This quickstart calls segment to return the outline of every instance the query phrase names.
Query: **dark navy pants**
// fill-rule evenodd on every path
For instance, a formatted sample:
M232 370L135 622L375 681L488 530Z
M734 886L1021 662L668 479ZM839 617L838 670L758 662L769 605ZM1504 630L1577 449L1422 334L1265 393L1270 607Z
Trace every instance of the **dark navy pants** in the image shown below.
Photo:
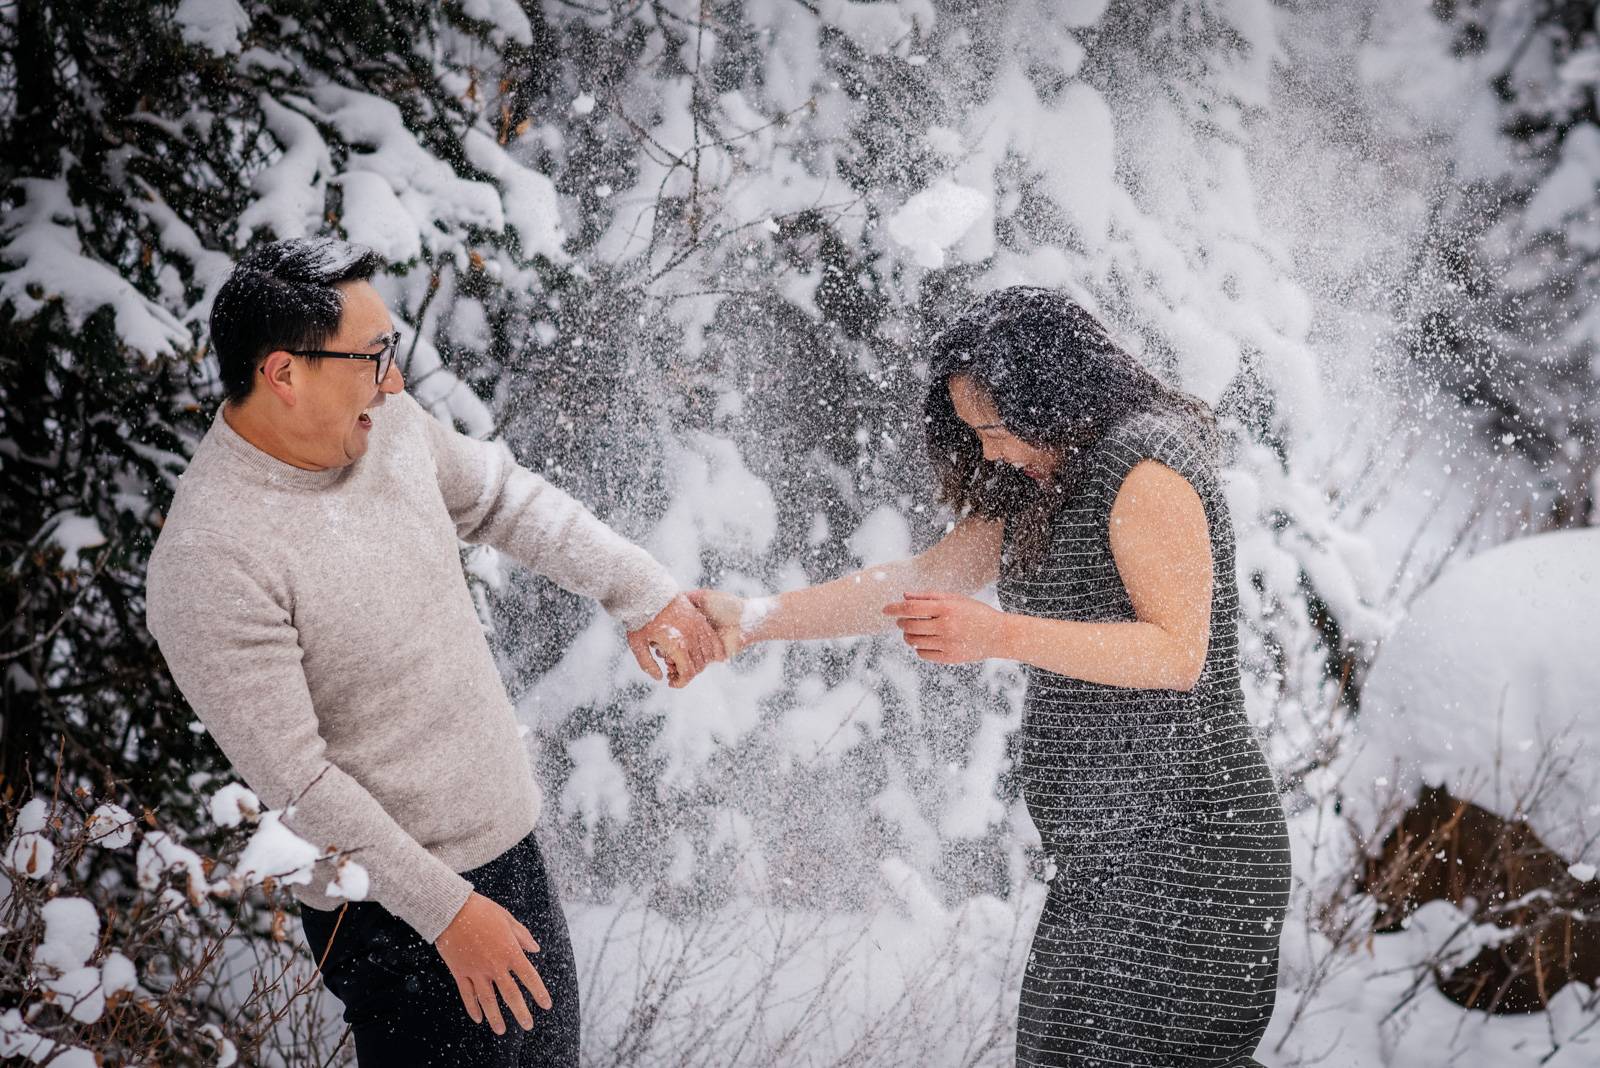
M302 922L313 960L326 959L321 970L325 984L345 1005L344 1020L351 1025L358 1062L365 1068L400 1066L466 1068L568 1068L579 1063L579 1004L575 963L564 916L551 888L538 846L532 833L500 856L463 874L477 892L499 903L531 931L541 950L530 956L551 995L553 1009L543 1011L523 992L535 1023L526 1033L501 1001L507 1033L496 1037L487 1022L474 1023L467 1013L455 982L438 951L406 924L375 902L357 901L328 912L302 905Z

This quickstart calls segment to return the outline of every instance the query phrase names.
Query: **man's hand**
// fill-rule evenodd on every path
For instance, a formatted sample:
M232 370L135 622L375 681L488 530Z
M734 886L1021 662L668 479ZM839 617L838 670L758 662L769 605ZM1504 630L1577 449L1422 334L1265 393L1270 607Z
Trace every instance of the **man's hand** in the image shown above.
M903 601L886 605L882 612L895 618L905 640L923 660L944 664L957 664L1001 655L1004 646L1006 614L970 597L952 593L905 593Z
M474 891L449 925L434 944L455 979L469 1017L477 1024L487 1018L495 1034L502 1035L507 1029L498 1004L502 998L524 1030L532 1029L534 1020L516 980L520 980L542 1010L550 1010L552 998L527 955L540 949L530 932L501 905Z
M651 652L653 646L668 661L668 682L676 689L688 684L707 664L724 658L722 644L706 619L685 594L679 594L648 623L627 635L628 644L642 670L659 682L663 675Z

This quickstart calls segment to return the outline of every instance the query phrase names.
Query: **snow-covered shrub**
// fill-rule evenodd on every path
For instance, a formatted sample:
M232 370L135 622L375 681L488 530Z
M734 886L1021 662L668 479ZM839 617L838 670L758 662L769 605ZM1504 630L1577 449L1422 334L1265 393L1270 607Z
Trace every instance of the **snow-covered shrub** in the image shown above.
M141 818L82 789L3 804L4 851L0 863L0 998L9 1007L0 1019L0 1056L10 1062L88 1068L96 1064L227 1065L322 1065L338 1039L311 962L289 929L287 884L303 880L325 852L297 837L236 783L212 795L213 829L197 839L146 810ZM136 877L125 881L119 869L93 863L100 852L127 853ZM365 879L357 860L337 859L347 884Z

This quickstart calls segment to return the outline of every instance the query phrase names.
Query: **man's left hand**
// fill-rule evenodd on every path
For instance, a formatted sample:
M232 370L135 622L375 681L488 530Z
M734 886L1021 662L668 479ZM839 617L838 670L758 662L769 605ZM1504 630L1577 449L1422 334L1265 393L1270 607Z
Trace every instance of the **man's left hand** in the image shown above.
M659 650L668 663L667 681L676 689L687 685L707 664L724 658L722 644L707 620L684 594L679 594L648 623L627 635L628 644L642 670L659 682L663 675L652 654L652 647Z

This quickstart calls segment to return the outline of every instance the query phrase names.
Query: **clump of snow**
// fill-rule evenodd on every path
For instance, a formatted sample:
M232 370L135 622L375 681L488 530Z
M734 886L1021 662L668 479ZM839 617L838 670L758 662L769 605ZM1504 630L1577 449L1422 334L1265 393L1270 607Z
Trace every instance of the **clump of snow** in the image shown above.
M852 0L823 0L816 7L817 16L825 23L838 29L867 55L881 55L897 48L900 55L908 55L913 36L919 31L926 36L933 29L936 17L931 0L891 0L887 2L863 3Z
M528 259L538 254L558 263L567 259L563 246L566 238L561 222L557 192L552 181L546 176L516 161L496 141L478 129L468 131L463 143L468 160L487 173L501 186L505 223L516 233L521 254Z
M280 812L270 810L262 813L256 830L238 859L236 866L237 878L252 884L272 878L283 884L310 884L313 874L313 867L323 852L283 825Z
M336 176L334 182L342 187L344 195L340 223L350 241L371 247L393 263L407 263L422 255L421 237L415 221L402 207L387 179L379 174L368 171L355 171Z
M98 524L93 518L72 512L65 512L59 514L47 523L48 542L60 547L63 553L60 566L68 571L77 568L83 551L106 544L106 539Z
M940 179L928 188L914 195L888 218L887 227L889 237L907 249L918 264L929 269L944 267L947 249L960 241L974 225L990 211L992 199L979 190L960 185L949 179Z
M755 552L764 551L777 533L777 507L771 487L747 467L735 442L699 432L688 437L686 447L675 449L670 469L674 471L674 500L646 545L682 584L695 583L700 571L700 546Z
M508 40L527 45L532 43L533 37L531 25L526 14L519 5L511 0L463 0L462 12L466 17L489 23L493 28L490 35L495 44L502 44Z
M420 403L445 424L474 437L488 437L495 432L496 420L483 400L459 378L449 372L437 348L424 336L419 337L402 327L401 350L412 355L404 368L408 388Z
M1020 726L1020 716L1013 718L986 716L980 723L970 748L967 762L956 774L957 786L940 819L940 832L951 839L979 839L1006 820L1007 808L996 794L995 787L1005 767L1008 735Z
M181 868L187 876L188 900L197 902L211 891L201 859L195 852L177 841L166 831L151 831L142 838L136 857L136 877L140 887L146 890L154 890L169 869Z
M777 606L777 597L764 596L750 598L743 601L739 624L742 631L747 634L752 633Z
M1590 863L1577 863L1569 866L1568 873L1575 879L1585 882L1595 879L1597 872L1597 865Z
M19 834L41 832L45 830L50 814L50 805L45 799L36 797L27 802L19 811L13 830Z
M240 783L228 783L212 795L209 802L209 813L214 823L221 827L234 828L247 820L252 822L260 817L263 808L256 794Z
M343 898L351 900L363 900L367 898L370 888L369 876L364 866L347 857L339 859L335 876L326 887L326 894L330 897Z
M427 150L406 125L398 105L380 96L326 83L312 94L320 119L334 127L351 145L370 146L371 151L351 152L347 160L348 172L366 171L379 175L390 185L401 208L417 230L425 249L438 244L442 236L435 222L462 228L476 226L498 232L506 225L499 193L487 183L461 178L450 165ZM474 155L474 140L470 135L464 143L470 156Z
M46 981L45 987L52 992L59 1007L80 1023L92 1023L98 1020L104 1012L106 995L102 984L100 968L92 966L84 966L65 972L57 978Z
M182 38L186 43L206 49L215 56L240 52L240 38L250 29L250 18L235 0L182 0L174 14Z
M585 92L573 99L571 103L572 111L578 115L588 115L592 113L596 104L596 98L589 93Z
M15 183L25 197L23 204L8 211L0 225L0 237L6 242L0 250L0 261L12 265L0 272L0 304L12 302L19 320L30 319L58 300L72 328L81 328L88 317L107 305L113 310L116 333L124 346L148 358L173 355L190 348L194 340L185 326L171 313L148 298L108 265L85 254L76 225L76 212L63 181L28 178Z
M911 554L911 533L904 517L894 506L881 505L866 515L847 540L848 549L860 560L863 567L870 567L908 558Z
M240 248L259 230L270 230L277 239L300 238L319 229L324 214L325 184L333 169L327 145L314 124L305 116L285 106L266 93L259 100L267 130L281 146L282 154L256 175L251 188L258 197L241 212L236 224L235 241Z
M118 950L109 951L101 967L102 983L105 995L109 998L118 993L133 991L137 985L137 971L133 962Z
M459 296L450 310L449 329L450 339L456 346L484 351L488 350L493 343L494 336L484 304L478 299L467 296Z
M59 976L83 967L96 950L100 932L100 919L93 905L82 897L60 896L45 903L39 911L46 927L44 937L35 949L33 959L34 968L49 969Z
M1380 649L1363 694L1360 749L1345 780L1352 813L1371 827L1376 815L1366 802L1377 779L1387 779L1407 798L1422 784L1439 785L1501 815L1523 817L1549 846L1576 862L1591 845L1600 814L1600 720L1591 711L1600 688L1600 657L1595 657L1591 618L1600 598L1600 530L1572 530L1538 535L1494 548L1452 568L1418 597L1407 617Z
M210 1038L217 1047L217 1060L215 1068L230 1068L237 1063L237 1051L235 1046L224 1034L217 1024L207 1023L200 1028L200 1032Z
M20 1010L13 1008L0 1013L0 1058L23 1058L34 1064L48 1064L55 1068L98 1068L99 1062L91 1052L78 1047L68 1047L32 1030L24 1020Z
M933 928L944 927L948 922L948 912L940 901L917 872L904 862L896 858L887 858L880 863L880 872L896 903L912 921Z
M85 829L89 841L105 849L117 849L125 847L132 841L135 819L128 811L113 803L101 803L86 820Z
M1056 0L1054 7L1065 25L1079 28L1093 26L1103 15L1108 5L1109 0Z
M1042 187L1072 222L1079 235L1091 248L1099 249L1106 239L1114 202L1120 202L1123 195L1115 180L1115 121L1105 98L1090 86L1074 80L1052 101L1043 101L1023 70L1013 67L1000 77L991 101L976 112L967 128L983 132L973 159L959 172L970 183L992 170L992 162L1012 150L1026 158ZM1026 279L1034 284L1052 284L1048 280L1037 277ZM987 250L969 251L969 258Z
M44 833L49 813L48 803L39 797L26 803L19 812L14 829L14 834L0 859L8 869L33 879L45 879L53 869L55 847Z

